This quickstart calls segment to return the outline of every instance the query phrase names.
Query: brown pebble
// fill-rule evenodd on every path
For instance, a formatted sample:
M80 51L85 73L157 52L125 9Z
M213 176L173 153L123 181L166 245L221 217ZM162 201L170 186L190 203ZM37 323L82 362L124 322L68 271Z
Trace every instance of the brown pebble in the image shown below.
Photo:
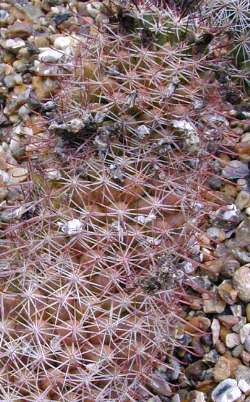
M32 28L30 24L28 24L16 22L16 23L8 27L8 28L6 31L6 36L9 38L16 38L16 37L24 39L28 38L32 33Z
M214 368L213 373L214 379L217 383L218 382L222 381L230 377L231 370L230 369L230 363L228 359L223 356L221 356L218 360Z
M222 355L226 352L226 348L223 342L219 340L215 345L215 347L218 353L222 354Z
M240 318L232 315L222 315L218 316L219 321L223 324L223 326L229 329L233 327L232 326L236 325L240 320Z
M214 292L213 294L212 292L209 294L202 294L203 302L204 300L203 309L205 313L221 313L224 311L226 304L224 300L220 299L218 294Z
M206 317L202 316L197 316L193 317L188 317L187 319L187 323L185 327L185 331L191 334L202 334L202 332L207 331L211 324L210 320Z
M226 336L230 333L230 330L224 326L222 325L221 324L220 333L220 338L225 344L226 340Z
M233 287L231 281L227 280L224 280L218 287L218 292L220 296L227 304L231 305L235 303L237 298L237 292Z
M207 274L210 278L215 279L218 277L222 270L224 262L224 258L220 258L215 260L205 262L201 268L201 270Z

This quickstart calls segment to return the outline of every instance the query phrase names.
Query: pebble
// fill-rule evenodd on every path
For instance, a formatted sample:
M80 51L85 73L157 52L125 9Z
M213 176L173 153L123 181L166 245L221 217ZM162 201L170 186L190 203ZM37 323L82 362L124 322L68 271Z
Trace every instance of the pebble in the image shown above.
M171 396L172 394L172 392L170 386L164 377L160 372L154 372L156 373L152 374L150 381L150 387L158 394L165 396Z
M10 182L14 184L18 184L24 182L27 178L28 174L28 170L26 168L20 167L15 167L11 169L9 169L9 173L11 178L10 177Z
M232 286L232 284L230 280L224 280L218 287L218 292L222 300L223 299L227 304L231 305L235 303L237 298L237 292Z
M222 174L225 178L233 180L236 179L244 178L249 175L249 170L247 164L244 163L238 160L231 160L227 165L222 171Z
M81 233L83 227L83 223L79 220L78 219L74 219L67 222L66 223L58 222L58 225L63 233L66 235L71 236Z
M241 343L243 344L245 341L248 335L249 337L250 333L250 323L243 325L239 332L240 336Z
M231 257L230 257L225 260L221 270L222 275L223 275L229 278L233 277L234 274L237 268L238 269L240 266L240 264L238 260L234 259Z
M220 332L220 323L218 319L214 318L211 325L212 334L213 344L216 345L219 340Z
M5 41L1 42L2 47L6 48L5 49L16 53L21 49L25 47L25 41L19 38L14 38L16 39L8 39Z
M216 402L233 402L237 400L237 399L241 397L241 391L239 388L235 379L228 378L221 382L220 382L212 392L211 396L213 401Z
M237 317L233 315L227 314L229 315L219 315L218 318L219 320L225 327L230 329L231 328L238 323L239 323L240 320L239 317Z
M240 212L237 207L233 204L229 204L218 209L211 217L213 223L228 230L234 229L241 221L242 219L240 213Z
M246 307L246 315L248 323L250 323L250 303L248 303Z
M13 136L10 142L9 147L10 151L14 158L18 160L20 158L25 155L25 147L22 143L21 139L17 136Z
M44 50L39 54L38 58L41 62L48 63L55 63L62 59L64 57L64 53L60 51L49 48L48 48Z
M16 22L16 23L8 27L8 28L5 33L5 37L11 38L15 38L17 37L23 39L27 39L32 33L32 28L30 24L28 24Z
M183 119L179 119L181 120L172 120L171 123L178 133L182 135L184 143L184 147L190 152L194 152L197 151L198 147L199 147L200 141L198 134L195 127L192 123L187 120Z
M206 313L222 313L225 309L226 305L225 301L220 299L216 294L211 294L202 294L203 302L203 311Z
M241 367L240 365L236 371L236 379L238 383L238 386L243 393L248 394L250 393L250 369L242 365Z
M195 402L206 402L206 397L204 393L205 392L196 391L192 391L190 394L190 401Z
M218 241L221 242L225 240L226 236L225 232L223 230L216 227L211 227L207 229L207 235L210 239L214 241Z
M2 27L8 25L10 20L10 14L5 10L0 10L0 27Z
M223 356L221 356L218 360L213 370L214 381L219 382L226 379L230 377L231 369L229 360Z
M246 302L250 302L250 265L246 265L241 267L234 273L233 280L233 284L238 293L238 297L243 301Z
M230 333L226 335L226 338L225 343L227 347L231 349L240 344L240 336L236 333Z
M236 199L235 203L237 207L241 210L245 209L246 208L250 207L250 193L246 191L242 190L243 191L240 191Z
M232 356L236 358L239 358L241 354L244 349L243 345L239 345L235 347L232 351Z
M71 46L72 41L71 37L67 36L59 36L61 37L57 37L54 41L54 47L58 50L65 50Z
M247 335L247 336L244 343L244 347L247 352L250 352L250 335Z

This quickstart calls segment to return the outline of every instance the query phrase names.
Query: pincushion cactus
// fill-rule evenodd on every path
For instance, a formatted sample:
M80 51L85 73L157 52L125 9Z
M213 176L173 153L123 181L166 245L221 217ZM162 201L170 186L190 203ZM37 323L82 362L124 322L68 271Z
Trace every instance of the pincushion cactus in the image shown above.
M214 107L214 98L219 96L216 85L211 84L210 95L200 85L209 82L201 75L207 64L204 55L193 58L188 43L167 37L161 38L153 34L145 43L140 29L132 32L120 32L119 20L80 39L74 58L61 67L65 73L61 78L61 90L54 99L57 104L56 113L42 117L36 141L29 146L33 153L27 153L30 180L16 187L26 195L20 201L20 205L9 205L1 216L3 239L0 244L4 265L0 281L1 311L1 397L7 400L43 401L48 400L97 402L110 401L122 402L144 400L154 394L149 382L153 371L159 364L167 368L167 357L179 344L175 334L175 324L183 322L181 305L188 302L185 287L191 265L193 271L201 262L197 253L190 245L190 239L194 242L206 221L206 215L217 203L208 201L205 183L209 172L209 146L215 141L204 120ZM29 124L39 126L35 117ZM229 128L220 126L221 135ZM158 12L153 18L162 18ZM189 271L184 270L188 262Z

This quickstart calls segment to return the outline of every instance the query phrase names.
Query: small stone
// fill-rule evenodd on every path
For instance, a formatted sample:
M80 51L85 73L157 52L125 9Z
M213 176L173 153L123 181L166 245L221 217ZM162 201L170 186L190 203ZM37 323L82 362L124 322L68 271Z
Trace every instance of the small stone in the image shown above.
M8 173L10 174L11 178L11 183L16 184L18 184L24 182L27 178L28 174L28 170L26 168L20 167L15 167L11 169L10 168Z
M135 131L135 132L138 137L138 138L143 139L145 136L150 134L150 128L145 125L140 125Z
M237 248L232 248L231 253L243 264L249 264L250 262L250 253L246 251L241 249L240 247L235 247Z
M226 348L223 342L219 340L215 345L217 352L221 354L222 355L226 352Z
M237 399L241 397L241 392L237 385L237 381L233 379L229 378L228 378L218 384L216 387L212 392L211 396L213 401L216 402L233 402L237 400Z
M30 2L26 2L22 5L19 5L19 10L30 20L35 22L39 20L39 18L43 16L43 13L40 7L30 4Z
M219 355L217 351L213 349L214 350L212 350L204 355L203 357L203 361L208 363L212 363L214 364L218 361L219 357Z
M222 356L220 356L214 368L213 372L214 380L217 382L219 382L226 379L230 377L230 372L231 372L229 360Z
M227 119L222 115L215 113L211 114L209 114L203 117L203 121L207 123L212 127L219 127L223 126L228 127L229 125L229 123Z
M246 323L246 317L240 317L240 318L239 322L232 327L232 330L237 333L240 333L240 331L244 326Z
M32 79L32 85L35 91L36 95L39 100L42 100L46 98L50 98L53 93L58 89L58 82L54 79L48 78L44 79L43 77L34 76Z
M238 260L231 258L227 258L224 262L221 272L221 273L227 277L233 277L233 276L235 272L240 266L240 264Z
M49 48L48 48L44 50L39 54L38 58L41 62L48 63L55 63L62 59L64 57L64 53L60 51Z
M238 358L239 358L241 354L244 349L243 345L239 345L235 347L232 351L232 353L231 351L233 357Z
M185 373L188 379L195 381L201 381L204 379L205 371L204 373L205 367L205 363L201 360L199 360L191 364L186 368Z
M244 343L244 347L247 352L250 352L250 335L247 335L247 336Z
M105 11L105 8L102 3L98 1L95 1L91 3L87 3L86 10L89 16L95 19L100 13Z
M241 354L241 359L243 363L247 366L249 366L250 364L250 353L244 350L243 351Z
M221 242L225 240L226 236L225 232L223 230L216 227L211 227L207 229L207 232L206 232L209 238L214 241L218 241Z
M65 50L70 47L70 46L72 42L72 38L68 36L59 36L61 37L57 37L54 41L54 47L58 50Z
M236 371L236 379L238 383L238 386L243 393L245 394L249 394L250 392L250 369L242 365L243 366L239 366Z
M241 328L239 334L240 332L240 339L242 344L244 343L248 335L250 335L250 323L249 323L247 324L246 324Z
M214 213L212 214L211 219L214 224L227 230L229 230L233 229L241 222L242 218L240 212L234 204L230 204L220 208Z
M30 24L28 24L16 22L16 23L8 27L7 31L6 29L5 35L9 38L13 38L12 39L17 37L23 39L27 39L32 33L32 28Z
M236 244L237 244L241 247L246 247L249 245L250 231L250 219L246 218L240 223L240 224L237 228L235 234Z
M14 38L16 39L8 39L2 43L3 48L12 52L16 53L21 49L25 47L25 41L19 38Z
M7 104L4 110L4 113L9 116L10 115L16 112L17 110L18 109L28 101L30 94L31 89L29 88L19 95L17 96L12 96L11 101L11 102Z
M13 221L11 220L20 219L22 216L26 211L25 207L23 206L16 208L15 209L11 208L9 210L7 209L2 212L0 212L0 221L7 223Z
M175 128L178 133L182 135L184 143L184 147L190 152L194 152L198 150L200 142L200 140L196 129L194 125L190 122L187 120L183 119L181 120L172 120L171 124L172 124L173 128Z
M73 219L65 223L59 222L58 221L58 225L64 234L71 236L75 235L81 232L83 228L83 224L81 221L77 219Z
M218 319L214 318L211 325L212 334L213 344L216 345L219 340L220 332L220 324Z
M203 302L204 300L203 309L205 313L222 313L224 310L226 305L225 301L220 299L217 295L218 294L202 294Z
M171 396L172 395L172 391L167 381L160 372L155 372L151 377L150 383L150 387L157 393L161 395L167 396Z
M190 400L193 402L206 402L206 397L204 393L199 391L192 391L190 394Z
M236 199L235 203L237 207L241 210L245 209L246 208L250 207L250 193L246 191L242 190L243 191L240 191Z
M247 322L250 323L250 303L248 303L246 307L246 312Z
M250 268L249 264L244 266L240 267L235 273L233 277L233 284L238 293L238 297L243 301L246 302L250 302Z
M215 176L211 176L208 180L208 185L212 188L210 189L216 190L220 190L223 184L223 180L219 177Z
M229 315L222 315L218 316L219 321L227 328L231 328L235 325L240 321L239 317L233 316L235 315L231 315L227 314Z
M231 281L227 280L224 280L218 287L218 292L220 296L226 303L231 305L235 303L237 298L237 292L232 286L232 285Z
M240 344L240 338L238 334L234 333L230 333L226 335L226 339L225 342L227 347L231 349Z
M19 74L10 74L5 77L3 81L6 86L6 87L10 89L15 87L17 85L21 85L22 83L22 76Z
M244 163L238 160L231 160L227 165L222 171L222 173L223 177L224 177L231 180L237 179L244 178L249 175L249 170L247 164Z
M3 27L9 24L10 18L10 14L5 10L0 10L0 27Z
M17 159L17 160L23 156L24 156L25 152L25 147L22 143L19 137L17 136L13 136L10 142L9 147L10 150L13 157Z

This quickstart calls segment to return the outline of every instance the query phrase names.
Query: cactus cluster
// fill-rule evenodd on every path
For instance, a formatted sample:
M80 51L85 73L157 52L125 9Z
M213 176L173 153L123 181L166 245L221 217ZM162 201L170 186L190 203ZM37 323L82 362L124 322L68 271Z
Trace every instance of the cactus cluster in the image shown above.
M217 140L223 145L223 131L227 131L223 118L213 114L215 99L220 99L217 88L204 73L206 66L204 53L193 55L190 45L169 24L167 17L156 11L153 15L143 14L136 29L129 30L118 18L107 26L97 30L92 27L89 34L80 38L74 53L75 57L61 65L61 90L54 99L57 103L57 110L42 117L40 129L35 117L29 124L37 127L36 142L28 145L31 152L27 154L30 180L17 186L22 196L19 205L9 205L1 216L3 234L0 246L2 265L0 280L1 314L0 329L1 372L0 387L5 400L32 401L118 402L141 401L153 395L150 379L153 370L160 365L167 367L167 358L179 344L176 332L182 324L182 302L189 303L184 288L189 276L201 262L197 255L197 240L206 222L206 213L218 205L215 199L209 200L206 183L210 169L211 153L215 152Z

